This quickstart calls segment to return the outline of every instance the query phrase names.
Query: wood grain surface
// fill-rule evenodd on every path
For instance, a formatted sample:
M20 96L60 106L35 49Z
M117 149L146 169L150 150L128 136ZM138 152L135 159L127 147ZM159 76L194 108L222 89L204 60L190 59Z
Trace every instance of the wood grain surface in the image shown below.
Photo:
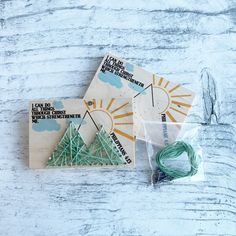
M200 235L212 236L219 235L236 235L236 113L236 0L230 0L183 0L173 1L169 0L149 1L142 0L132 1L90 0L92 1L60 0L0 0L0 153L0 236L91 235L126 235L130 236L147 235L183 236ZM201 124L201 135L199 141L204 153L205 181L182 183L165 183L153 188L150 184L150 169L148 165L145 144L137 141L136 159L137 165L136 169L114 170L32 170L28 169L28 101L35 99L74 98L83 96L104 54L109 51L151 71L162 75L176 83L180 83L196 92L197 97L187 121Z

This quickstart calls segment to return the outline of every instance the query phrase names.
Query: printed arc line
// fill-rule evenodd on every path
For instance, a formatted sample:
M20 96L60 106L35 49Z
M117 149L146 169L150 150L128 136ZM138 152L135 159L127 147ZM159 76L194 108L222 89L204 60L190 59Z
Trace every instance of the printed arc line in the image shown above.
M111 114L119 110L125 106L129 104L129 102L127 102L123 104L122 105L115 109L110 112Z
M132 141L136 140L134 139L136 138L118 129L114 128L113 131L118 134Z
M106 110L110 110L109 109L114 101L116 99L112 98L109 103L106 109Z
M179 110L172 107L169 108L183 115L187 116L187 114Z
M171 103L174 104L187 107L189 108L192 106L189 104L180 102L172 100Z
M86 106L89 111L90 109L86 101L84 100L83 99L85 106Z
M101 98L100 104L100 108L102 108L102 106L103 100Z
M133 115L133 112L129 112L127 113L126 113L114 116L113 118L116 119L123 118L124 117Z
M96 101L97 100L93 99L93 109L96 109Z
M164 87L164 88L168 88L167 87L170 82L171 81L167 81Z
M120 122L116 123L113 124L117 125L133 125L135 123L131 122Z
M190 94L185 94L181 95L174 95L170 96L173 98L180 97L188 97L193 95Z
M158 85L161 86L162 83L164 78L162 76L159 81Z
M171 93L175 90L180 87L180 85L176 85L176 86L169 90L169 93Z

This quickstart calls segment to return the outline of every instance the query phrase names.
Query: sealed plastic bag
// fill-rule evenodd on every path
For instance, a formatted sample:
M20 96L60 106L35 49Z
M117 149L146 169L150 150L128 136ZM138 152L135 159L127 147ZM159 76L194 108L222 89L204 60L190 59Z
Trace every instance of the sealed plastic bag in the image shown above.
M166 181L200 181L204 180L203 163L203 158L201 146L199 144L199 132L201 127L199 124L189 123L180 123L156 122L142 121L145 132L145 138L147 154L149 161L150 167L152 172L151 179L152 184L158 183Z

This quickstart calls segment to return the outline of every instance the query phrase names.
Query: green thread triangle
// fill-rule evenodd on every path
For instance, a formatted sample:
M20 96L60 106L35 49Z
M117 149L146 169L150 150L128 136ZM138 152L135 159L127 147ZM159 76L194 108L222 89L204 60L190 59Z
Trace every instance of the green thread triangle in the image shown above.
M92 144L88 147L86 155L84 155L88 157L85 159L89 160L91 165L115 165L126 164L126 162L119 151L111 138L109 134L108 135L103 127L102 127L96 135L95 139Z
M103 127L97 132L94 140L91 145L87 148L80 134L77 130L73 122L70 123L63 136L50 157L47 163L47 166L73 166L104 165L115 165L126 164L126 162L117 148L115 144L111 138L109 134L108 135Z
M79 133L76 129L74 122L70 122L68 127L63 135L63 136L50 157L47 163L48 166L71 166L76 164L78 157L79 159L79 155L85 148L86 150L86 146L82 138Z

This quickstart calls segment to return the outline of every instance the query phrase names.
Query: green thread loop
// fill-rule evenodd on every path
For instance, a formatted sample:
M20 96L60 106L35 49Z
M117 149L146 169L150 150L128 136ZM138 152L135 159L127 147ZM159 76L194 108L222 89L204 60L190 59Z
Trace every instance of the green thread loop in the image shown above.
M174 179L195 175L197 173L199 164L200 164L201 160L200 156L196 154L196 153L191 145L186 143L182 141L178 141L174 143L169 145L164 148L159 152L156 155L156 162L158 167L162 172L168 176L173 178ZM191 169L188 171L179 170L168 167L164 164L164 161L170 159L175 159L179 157L183 152L186 152L188 157L189 162Z

